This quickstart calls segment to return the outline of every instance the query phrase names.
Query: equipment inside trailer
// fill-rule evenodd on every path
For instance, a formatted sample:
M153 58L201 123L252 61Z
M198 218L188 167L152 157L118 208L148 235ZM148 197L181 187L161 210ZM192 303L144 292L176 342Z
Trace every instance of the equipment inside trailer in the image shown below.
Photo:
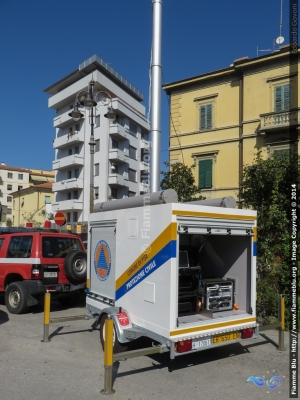
M250 271L251 263L251 238L248 234L242 235L231 235L191 234L179 233L178 281L178 324L208 319L251 313L250 301L251 291Z

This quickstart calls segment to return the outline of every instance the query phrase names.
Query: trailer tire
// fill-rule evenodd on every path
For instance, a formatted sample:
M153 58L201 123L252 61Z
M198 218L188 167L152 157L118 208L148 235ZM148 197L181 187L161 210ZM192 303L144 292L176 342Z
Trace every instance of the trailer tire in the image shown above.
M11 314L20 314L25 313L28 309L27 301L28 297L27 291L25 286L23 282L14 282L10 284L9 284L5 291L5 304L8 310Z
M128 350L128 343L122 343L118 341L117 333L116 332L115 325L113 325L113 353L120 353ZM105 321L107 316L105 315L101 318L100 325L100 340L102 347L103 351L104 351L105 331Z
M87 269L87 256L84 251L72 250L66 257L64 263L64 271L66 276L72 284L77 284L83 283L86 281Z

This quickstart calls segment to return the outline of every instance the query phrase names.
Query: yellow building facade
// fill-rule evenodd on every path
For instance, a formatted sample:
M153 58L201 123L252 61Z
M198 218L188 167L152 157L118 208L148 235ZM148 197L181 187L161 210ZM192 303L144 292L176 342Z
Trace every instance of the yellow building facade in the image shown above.
M34 222L34 225L39 225L43 226L47 218L47 205L51 205L54 200L54 194L52 191L52 183L49 182L38 185L34 185L16 192L12 193L13 201L13 226L25 226L27 222Z
M182 162L189 166L196 164L195 173L196 182L201 189L201 194L207 198L214 198L232 196L238 199L240 179L244 166L252 164L257 150L261 148L265 157L274 152L286 152L298 147L299 94L298 71L298 54L291 55L290 46L285 46L278 52L253 59L244 58L236 60L230 67L202 75L164 85L164 89L170 97L170 143L169 148L170 162Z

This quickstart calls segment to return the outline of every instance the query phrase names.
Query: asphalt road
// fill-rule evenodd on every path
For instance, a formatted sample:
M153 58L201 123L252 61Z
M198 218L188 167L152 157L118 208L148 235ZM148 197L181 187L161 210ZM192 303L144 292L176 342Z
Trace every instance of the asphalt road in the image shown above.
M231 400L241 399L245 400L288 399L289 371L288 365L289 357L288 351L283 352L277 351L278 334L276 330L263 332L258 339L217 348L179 357L170 362L168 353L158 355L138 357L115 363L113 373L113 386L116 392L109 398L126 400L149 399L175 400L180 399L188 400L201 399L210 400L214 399ZM103 379L104 375L103 354L99 339L99 330L92 330L92 320L83 320L50 324L51 341L43 344L43 305L34 306L29 314L21 315L9 314L0 299L0 400L41 400L54 399L58 400L103 399L108 397L100 393L104 386ZM76 308L64 309L55 302L51 302L51 317L81 315L86 313L84 302ZM279 376L282 380L282 385L274 389L269 389L266 384L262 387L255 386L253 382L247 381L250 376L260 377L269 382L273 376ZM144 339L134 347L146 347L152 344ZM284 343L288 346L288 332Z

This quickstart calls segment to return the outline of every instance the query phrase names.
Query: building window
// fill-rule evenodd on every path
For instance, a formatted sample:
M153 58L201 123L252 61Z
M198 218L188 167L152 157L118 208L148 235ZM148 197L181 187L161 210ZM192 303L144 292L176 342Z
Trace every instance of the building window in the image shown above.
M100 140L98 139L96 140L95 141L95 152L99 152L100 150Z
M200 189L205 189L212 188L212 159L205 159L207 160L203 160L199 161L198 166L198 171L199 181L198 185Z
M75 126L75 130L78 131L80 130L80 124L76 124Z
M98 199L99 197L99 187L94 187L94 195L95 199Z
M18 174L18 178L19 180L23 180L23 174Z
M18 191L22 189L24 187L22 186L18 186Z
M112 148L114 149L118 149L119 147L119 142L117 140L113 139L112 140Z
M72 149L68 149L68 154L69 156L72 155Z
M10 184L7 185L7 190L12 190L12 185Z
M12 209L11 208L7 208L7 215L11 215L12 213Z
M51 204L51 200L50 196L45 196L45 204Z
M12 198L13 200L12 196L7 196L7 202L12 202Z
M76 146L74 149L74 154L79 154L79 146Z
M134 136L137 137L137 126L131 122L129 122L129 133Z
M212 115L213 105L211 104L207 104L205 105L201 105L199 109L200 109L200 131L205 130L212 129L213 124L213 120Z
M100 115L96 115L95 120L95 126L96 128L100 126Z
M8 172L7 177L10 179L14 178L13 177L13 173Z
M129 181L136 182L137 182L136 175L137 175L135 170L129 168L129 178L128 176Z
M67 200L71 200L71 192L68 192L67 195Z
M71 179L72 177L72 171L71 170L67 172L68 176L68 179Z
M74 174L75 178L79 178L79 173L80 175L79 169L75 169L74 172Z
M78 222L78 213L77 212L73 212L73 222Z
M69 211L67 214L67 222L70 222L70 217L71 219L70 213Z
M290 101L291 95L290 97L291 92L290 88L290 84L284 84L286 85L275 86L274 89L274 111L277 112L290 109Z
M137 159L137 149L132 146L129 146L129 157L135 159Z
M73 193L73 197L74 199L78 199L78 190L75 190Z
M113 199L117 199L118 194L118 190L114 188L112 188L111 191L111 196Z
M98 163L94 165L94 175L97 176L99 175L99 163Z

